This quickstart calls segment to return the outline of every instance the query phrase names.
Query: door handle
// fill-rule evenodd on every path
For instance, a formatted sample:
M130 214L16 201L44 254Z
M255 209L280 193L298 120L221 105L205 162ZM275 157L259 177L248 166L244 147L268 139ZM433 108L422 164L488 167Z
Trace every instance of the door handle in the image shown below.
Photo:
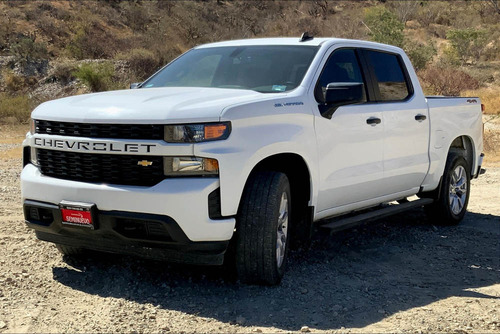
M381 119L380 118L372 117L371 117L366 120L366 122L367 124L372 125L376 125L381 123Z
M423 121L427 118L426 115L421 114L417 114L415 117L415 120L421 122Z

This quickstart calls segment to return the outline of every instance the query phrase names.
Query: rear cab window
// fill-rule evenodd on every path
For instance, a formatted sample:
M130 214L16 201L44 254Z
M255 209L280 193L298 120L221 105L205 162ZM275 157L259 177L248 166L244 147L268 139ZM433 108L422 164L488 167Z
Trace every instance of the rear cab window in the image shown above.
M366 50L365 53L367 60L372 71L373 87L375 91L376 100L380 102L390 102L403 101L407 99L413 94L411 85L407 76L405 67L399 55L371 50Z

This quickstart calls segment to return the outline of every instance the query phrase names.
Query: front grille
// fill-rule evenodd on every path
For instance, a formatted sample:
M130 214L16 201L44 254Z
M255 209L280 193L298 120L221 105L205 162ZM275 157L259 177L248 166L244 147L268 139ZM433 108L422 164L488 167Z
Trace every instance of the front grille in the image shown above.
M77 181L123 185L152 186L165 179L163 168L163 158L156 156L120 155L79 153L41 149L37 149L37 156L40 167L41 174L57 178ZM152 162L150 166L145 166L138 165L138 162L143 160Z
M164 125L149 125L109 124L100 124L78 123L61 122L40 120L35 120L35 133L54 135L59 135L79 137L104 138L115 139L139 139L162 140L164 137Z

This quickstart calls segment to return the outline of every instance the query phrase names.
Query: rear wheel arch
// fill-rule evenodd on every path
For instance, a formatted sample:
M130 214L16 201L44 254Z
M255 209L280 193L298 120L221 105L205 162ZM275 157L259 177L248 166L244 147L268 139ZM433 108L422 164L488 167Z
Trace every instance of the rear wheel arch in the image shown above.
M468 136L464 135L458 137L453 140L447 153L447 157L452 153L461 154L467 162L469 169L469 173L474 174L474 162L475 164L474 144L473 139Z
M437 188L429 191L421 192L417 195L420 197L431 198L439 198L442 185L443 181L443 177L446 171L446 162L450 155L457 155L461 156L466 160L468 167L469 173L473 174L474 160L474 145L473 140L469 136L463 135L455 138L451 143L445 158L445 165L444 163L440 178Z

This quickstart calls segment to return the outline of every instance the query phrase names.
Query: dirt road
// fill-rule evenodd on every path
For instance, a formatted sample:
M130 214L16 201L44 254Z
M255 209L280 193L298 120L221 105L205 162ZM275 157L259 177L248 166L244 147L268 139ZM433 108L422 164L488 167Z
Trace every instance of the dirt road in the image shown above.
M0 332L280 332L299 331L305 325L312 331L347 332L500 332L500 167L488 166L487 174L473 182L469 211L463 223L456 227L437 227L429 224L420 209L331 236L319 232L315 234L312 249L306 253L294 253L286 277L279 287L246 286L230 280L220 268L173 265L118 256L93 256L77 262L65 262L52 244L37 241L33 232L24 226L20 202L19 182L22 130L0 127L0 281Z

